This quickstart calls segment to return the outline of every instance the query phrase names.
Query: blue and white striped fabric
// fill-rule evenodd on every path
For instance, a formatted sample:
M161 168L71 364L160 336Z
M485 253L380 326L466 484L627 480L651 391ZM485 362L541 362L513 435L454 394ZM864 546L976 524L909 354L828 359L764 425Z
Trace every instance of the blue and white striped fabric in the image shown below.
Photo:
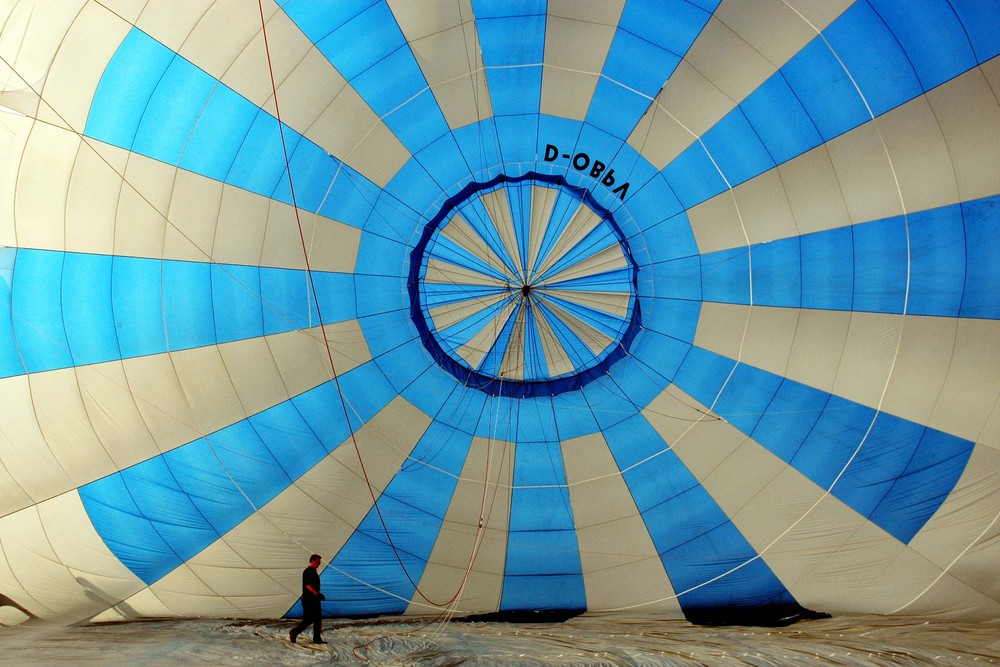
M299 574L311 553L322 553L326 616L534 611L653 611L698 621L807 613L943 613L970 618L1000 618L993 587L1000 507L1000 8L990 0L785 2L617 0L593 5L540 0L374 0L191 4L152 0L129 12L79 0L47 17L14 13L0 35L0 52L13 74L0 90L0 181L7 205L0 216L0 593L16 603L8 618L111 619L170 615L297 616ZM15 58L4 50L22 41L38 47Z

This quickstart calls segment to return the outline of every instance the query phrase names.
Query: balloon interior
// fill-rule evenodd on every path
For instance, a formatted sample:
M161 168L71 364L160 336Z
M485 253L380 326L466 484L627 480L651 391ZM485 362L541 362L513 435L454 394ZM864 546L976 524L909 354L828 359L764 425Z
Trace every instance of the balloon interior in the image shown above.
M971 621L1000 618L1000 58L1000 10L988 0L782 2L719 0L274 2L71 0L41 6L19 0L0 11L0 623L105 621L153 617L279 618L300 616L301 574L311 552L320 554L325 617L641 613L705 623L778 623L825 614L928 614Z

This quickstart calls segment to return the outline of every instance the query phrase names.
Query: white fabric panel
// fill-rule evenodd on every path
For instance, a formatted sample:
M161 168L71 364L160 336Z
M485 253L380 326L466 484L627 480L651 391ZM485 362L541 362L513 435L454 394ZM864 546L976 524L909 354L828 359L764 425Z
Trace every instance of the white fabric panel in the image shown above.
M722 118L793 56L851 4L851 0L787 3L780 0L767 0L752 3L741 0L723 0L656 99L653 113L645 114L627 141L658 169L662 169L692 144L694 140Z
M533 185L531 189L531 203L528 242L528 264L529 270L536 266L538 257L544 237L544 233L548 225L558 194L556 189Z
M614 610L628 607L680 616L680 606L659 556L607 444L599 433L562 442L562 451L584 578L588 611Z
M73 25L63 32L55 28L50 38L42 38L46 43L57 36L63 36L44 80L44 88L38 88L45 100L39 107L37 118L41 121L63 127L70 127L77 132L83 132L93 96L104 70L104 66L127 33L130 26L97 2L88 2L74 18ZM78 4L58 2L35 14L54 18L67 16L62 13L72 11ZM34 88L41 81L29 81Z
M1000 400L1000 389L993 387L992 379L1000 376L1000 321L824 311L746 306L705 302L702 308L694 344L747 364L874 408L881 406L882 411L973 441L1000 449L998 431L987 428Z
M476 231L471 226L464 217L456 213L441 230L441 235L455 243L492 267L494 267L504 274L513 278L504 263Z
M488 325L483 328L464 345L458 348L457 352L472 369L478 368L498 336L499 332L497 328ZM512 301L499 312L494 318L494 322L506 322L516 306L516 302Z
M5 514L87 483L225 427L331 379L330 364L319 331L307 330L171 353L0 379L0 399L6 419L0 420L0 473L10 478L0 502L0 514ZM327 327L338 374L371 359L356 321Z
M541 113L569 119L583 120L586 116L606 58L611 46L624 5L623 0L589 0L569 2L565 0L553 1L548 3L545 33L544 66L542 80ZM585 44L586 48L581 50L580 44Z
M954 578L962 581L969 587L993 599L995 606L1000 600L1000 580L995 576L996 565L1000 560L1000 477L995 472L1000 469L1000 454L997 450L979 446L974 450L964 473L941 507L909 544L910 548L919 553ZM968 604L959 599L943 605L939 600L928 612L937 613L952 605L963 608Z
M926 96L942 133L954 166L960 199L964 201L1000 193L1000 180L997 175L996 157L1000 151L1000 56L995 58L931 91Z
M94 529L76 491L71 491L29 508L0 517L0 544L3 556L0 560L0 588L6 596L39 618L73 622L84 620L115 605L145 586L107 548ZM21 582L31 582L30 589L25 589Z
M4 114L1 121L14 132L0 138L9 150L24 152L18 177L5 182L18 183L9 200L15 202L14 219L0 227L12 246L146 257L305 269L299 229L301 223L313 271L353 271L361 230L301 211L298 222L291 206L190 173L181 171L158 161L89 139L82 140L73 133ZM44 172L43 179L30 177ZM65 187L52 186L64 180Z
M654 400L644 414L716 501L801 605L828 612L889 613L908 603L941 575L941 568L888 534L750 439L714 415L673 385ZM950 577L940 584L948 603L936 598L933 610L962 606L973 598L986 615L997 613L1000 603ZM951 559L959 555L954 545L949 555ZM969 533L968 527L956 527Z
M456 129L492 116L492 109L472 7L471 0L439 0L433 3L416 3L409 0L390 0L388 4L403 34L451 129Z
M523 281L525 276L525 269L522 265L522 262L517 241L518 235L514 229L510 203L506 195L506 189L500 189L482 193L480 199L503 243L508 256L514 263L514 271L519 280Z
M582 204L574 213L571 219L539 268L538 273L543 274L577 244L582 240L601 223L601 219L589 206Z
M964 199L996 194L1000 189L992 160L1000 149L1000 106L978 67L903 105L761 175L688 210L688 215L701 253L784 238L951 204Z
M419 583L420 591L435 604L440 604L459 594L450 609L483 612L498 611L502 593L515 453L515 443L474 438L433 549ZM438 608L427 603L419 594L415 594L407 610L407 614L425 614L433 612Z
M117 605L89 619L91 623L112 622L142 618L165 618L178 616L169 609L147 588L144 588Z
M150 587L170 609L179 614L255 616L273 617L284 613L298 598L301 587L301 573L311 552L320 553L329 563L372 508L372 497L364 478L354 443L348 439L275 498L225 535ZM404 462L431 420L402 398L396 398L354 435L376 499ZM255 595L246 597L237 595L239 589L248 590L245 583L249 576L256 580Z

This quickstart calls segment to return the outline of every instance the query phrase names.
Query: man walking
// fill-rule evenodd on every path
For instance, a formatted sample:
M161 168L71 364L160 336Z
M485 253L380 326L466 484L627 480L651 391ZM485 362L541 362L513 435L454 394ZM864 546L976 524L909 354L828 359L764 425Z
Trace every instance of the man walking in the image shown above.
M313 644L325 644L321 637L322 614L321 609L321 601L326 599L320 591L320 578L317 570L321 561L321 556L317 554L312 554L308 565L302 573L302 608L303 614L302 621L289 632L289 639L294 644L298 635L312 624L313 628Z

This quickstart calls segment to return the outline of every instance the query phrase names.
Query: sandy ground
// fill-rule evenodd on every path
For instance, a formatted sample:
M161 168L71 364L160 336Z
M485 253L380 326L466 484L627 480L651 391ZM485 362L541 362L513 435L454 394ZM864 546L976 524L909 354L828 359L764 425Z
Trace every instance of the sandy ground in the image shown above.
M911 618L847 617L805 621L783 628L693 626L685 621L638 617L587 615L551 624L372 620L364 621L326 620L324 635L327 645L310 645L306 636L293 646L287 640L292 621L248 621L217 619L156 620L116 624L61 627L38 623L0 629L0 663L15 665L318 665L331 664L427 666L466 665L635 665L1000 665L1000 624L958 624Z

